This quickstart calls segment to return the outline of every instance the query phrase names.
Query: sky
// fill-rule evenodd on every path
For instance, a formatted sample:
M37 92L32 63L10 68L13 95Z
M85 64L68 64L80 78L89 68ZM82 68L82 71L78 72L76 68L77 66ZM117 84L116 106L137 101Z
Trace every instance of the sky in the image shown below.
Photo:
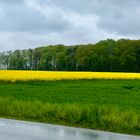
M5 51L9 50L33 48L46 45L62 44L69 45L95 43L101 40L110 38L115 39L125 38L134 39L139 39L140 31L140 0L0 0L0 51Z

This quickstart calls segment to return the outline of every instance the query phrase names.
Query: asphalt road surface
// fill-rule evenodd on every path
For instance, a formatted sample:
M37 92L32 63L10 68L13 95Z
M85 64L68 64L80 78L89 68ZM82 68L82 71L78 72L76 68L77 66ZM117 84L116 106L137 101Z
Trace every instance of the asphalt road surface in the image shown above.
M12 120L6 119L0 119L0 140L140 140L140 137L125 135L111 133L98 131L91 130L87 129L83 129L68 127L61 126L55 125L46 124L29 122Z

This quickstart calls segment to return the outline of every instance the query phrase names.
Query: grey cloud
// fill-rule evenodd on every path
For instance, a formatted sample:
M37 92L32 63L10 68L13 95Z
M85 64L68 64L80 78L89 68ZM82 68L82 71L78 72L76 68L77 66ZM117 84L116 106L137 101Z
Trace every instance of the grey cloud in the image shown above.
M35 0L39 3L45 5L43 4L52 5L59 7L63 9L72 11L73 12L77 12L83 14L100 14L108 12L109 11L110 13L114 9L115 11L115 8L120 7L126 8L138 6L139 3L140 5L140 1L138 0L109 0L105 1L107 0L68 0L70 1L62 0Z
M97 27L107 31L108 32L115 32L118 34L125 35L138 35L140 32L140 30L138 30L140 22L138 18L140 14L140 1L138 0L107 0L109 1L103 0L72 0L68 1L64 0L33 0L35 1L39 4L44 6L45 5L51 7L55 12L55 8L60 8L63 13L67 11L68 12L78 13L79 15L86 16L86 14L94 16L98 16L99 20L98 19ZM17 6L7 6L5 16L1 17L0 18L0 24L1 28L0 30L5 31L17 31L25 31L38 33L49 32L61 32L70 29L73 24L69 21L71 20L66 20L61 13L54 12L53 15L51 12L48 17L43 15L38 11L35 10L28 7L24 4L21 4ZM23 0L1 0L1 2L9 4L12 3L21 3L26 2Z
M84 14L91 13L96 6L97 6L98 2L98 0L42 0L44 1L40 0L36 0L37 2L43 5L45 4L49 5L53 6L52 5L60 8L64 10L73 12L77 12L81 14Z
M137 38L139 37L140 31L139 27L140 23L139 17L140 13L140 0L0 0L0 50L5 48L11 48L15 49L19 46L22 48L36 47L47 44L72 44L93 43L98 41L102 39L111 38L117 39L122 37Z
M136 36L140 34L139 23L140 25L140 19L138 18L140 15L140 1L136 0L130 1L132 0L128 0L120 1L122 0L114 1L113 3L113 0L109 0L109 3L108 3L104 5L105 9L103 9L103 11L107 11L102 14L99 14L99 20L97 25L98 27L103 29L109 32L116 32L117 34L124 35L136 35Z
M50 16L46 16L42 14L38 11L34 9L32 9L26 5L24 4L20 4L22 5L15 5L11 6L9 5L5 6L3 11L4 11L2 16L0 16L0 31L7 31L16 32L20 31L27 32L39 33L56 32L62 32L67 29L68 29L71 23L64 19L62 15L58 13L50 13L50 15L48 14Z
M114 32L118 34L125 35L139 35L140 33L140 31L139 27L140 21L138 17L140 16L140 0L75 0L77 1L73 0L68 1L64 0L47 0L41 1L43 0L37 0L39 3L57 6L58 7L64 10L74 12L84 16L88 15L97 16L99 17L98 24L97 22L97 27L102 29L108 32Z
M9 5L13 4L11 5L16 4L16 5L19 4L24 3L24 0L0 0L0 4L4 4L8 5L11 4Z
M140 33L139 24L140 26L140 19L136 18L140 15L140 13L138 13L135 15L131 15L131 13L127 13L129 14L124 14L124 17L117 17L114 15L115 16L104 17L100 17L103 19L100 19L99 23L98 21L98 27L103 29L109 32L116 32L117 34L126 35L134 35L138 36Z

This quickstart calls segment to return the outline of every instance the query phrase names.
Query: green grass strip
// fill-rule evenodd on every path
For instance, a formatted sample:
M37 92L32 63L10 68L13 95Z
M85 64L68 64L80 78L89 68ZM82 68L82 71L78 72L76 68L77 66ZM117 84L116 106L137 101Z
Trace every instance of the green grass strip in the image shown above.
M12 100L9 98L0 98L0 116L2 117L15 118L15 119L28 120L42 122L46 122L50 123L61 124L80 127L109 131L116 132L133 134L140 135L140 115L138 114L134 111L130 109L126 110L121 110L116 106L100 106L89 104L85 105L75 104L74 103L62 104L45 103L40 101L33 101L35 102L28 101L16 100Z

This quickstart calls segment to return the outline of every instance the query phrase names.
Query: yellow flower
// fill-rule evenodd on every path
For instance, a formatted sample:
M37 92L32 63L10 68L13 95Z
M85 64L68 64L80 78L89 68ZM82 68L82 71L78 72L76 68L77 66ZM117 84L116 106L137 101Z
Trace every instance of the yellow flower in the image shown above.
M51 71L27 71L11 70L0 70L0 80L9 81L10 81L14 82L18 80L22 81L35 80L63 80L86 79L140 79L140 73L124 73L102 72L73 72Z

